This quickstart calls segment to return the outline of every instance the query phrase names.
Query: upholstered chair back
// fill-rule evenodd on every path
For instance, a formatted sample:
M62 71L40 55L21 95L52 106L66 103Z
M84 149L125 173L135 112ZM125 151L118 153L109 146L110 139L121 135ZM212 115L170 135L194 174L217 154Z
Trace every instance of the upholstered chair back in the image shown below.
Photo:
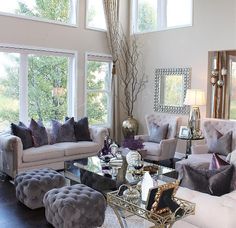
M175 138L176 135L179 127L181 123L181 119L180 117L168 114L153 113L145 116L148 132L149 136L150 134L150 132L152 123L154 123L160 126L164 124L169 124L168 131L167 139L174 138Z
M232 138L233 136L232 143L232 150L236 149L236 121L234 120L215 119L213 118L206 118L202 120L203 129L203 133L207 142L212 140L214 136L214 131L215 129L219 131L220 133L225 134L230 131L234 132L233 133Z

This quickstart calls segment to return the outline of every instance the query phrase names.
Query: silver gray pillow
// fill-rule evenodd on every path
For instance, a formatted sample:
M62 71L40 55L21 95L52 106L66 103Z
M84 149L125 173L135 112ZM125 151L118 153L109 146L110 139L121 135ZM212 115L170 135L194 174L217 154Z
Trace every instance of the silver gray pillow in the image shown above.
M152 142L160 143L161 141L162 140L167 138L169 124L165 124L160 126L154 123L153 122L150 128L150 132L149 141Z
M233 133L234 132L230 131L225 134L224 135L217 130L215 129L214 135L213 137L208 144L209 149L209 153L215 153L226 156L231 152L232 152L232 135Z

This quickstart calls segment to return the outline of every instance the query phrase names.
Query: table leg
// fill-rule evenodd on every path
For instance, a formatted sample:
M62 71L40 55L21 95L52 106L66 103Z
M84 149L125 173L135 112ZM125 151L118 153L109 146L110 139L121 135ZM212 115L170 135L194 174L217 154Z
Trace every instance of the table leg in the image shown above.
M118 219L120 226L122 228L128 227L126 222L124 218L122 217L121 212L122 211L118 210L115 206L111 206L110 204L110 206L113 210L115 214Z
M188 141L187 139L186 152L186 159L188 156L189 155L191 154L191 145L192 147L191 143L191 139L189 139Z

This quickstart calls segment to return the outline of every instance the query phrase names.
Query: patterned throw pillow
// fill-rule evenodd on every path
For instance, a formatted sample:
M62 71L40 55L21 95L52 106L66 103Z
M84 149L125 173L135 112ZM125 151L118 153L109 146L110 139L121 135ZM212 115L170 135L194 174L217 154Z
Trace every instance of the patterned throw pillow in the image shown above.
M49 144L48 143L48 136L46 130L46 129L41 121L36 122L34 119L31 119L30 126L29 124L29 129L31 129L32 133L33 142L35 147L38 147Z
M180 184L182 187L186 187L190 189L217 196L221 196L221 195L229 193L231 189L231 181L233 176L234 168L232 165L222 167L222 168L215 170L199 169L192 167L188 165L184 165L183 168L183 177Z
M25 126L22 122L18 122L20 123L17 125L13 123L11 123L11 130L12 134L20 138L22 142L23 146L23 149L27 149L33 147L33 143L32 134L31 130Z
M74 119L73 117L69 119L63 124L61 123L56 120L52 120L52 130L51 134L52 138L51 143L68 142L75 142L76 140L74 130Z
M76 141L92 141L90 137L89 124L88 119L89 118L85 117L83 118L82 118L76 122L74 122L74 128ZM65 117L66 120L70 119L68 118L70 117Z
M210 153L217 153L221 155L227 156L232 150L232 136L233 132L231 131L230 131L225 134L224 135L217 130L215 129L214 135L212 139L208 142L209 152Z
M214 153L213 154L212 158L209 168L209 170L221 169L220 168L226 165L230 165L230 164L221 158L218 154Z
M154 123L153 122L150 128L150 132L149 141L152 142L160 143L161 141L162 140L167 138L169 124L165 124L160 126Z

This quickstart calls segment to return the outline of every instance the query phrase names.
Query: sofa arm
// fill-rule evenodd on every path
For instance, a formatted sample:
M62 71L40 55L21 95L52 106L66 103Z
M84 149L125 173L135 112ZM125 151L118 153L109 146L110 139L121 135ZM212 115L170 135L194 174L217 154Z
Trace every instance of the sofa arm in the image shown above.
M177 140L178 139L172 138L170 139L165 139L160 142L161 154L161 158L162 156L163 160L167 159L171 159L174 158L176 148Z
M149 140L149 135L135 135L134 138L136 139L140 139L144 141L144 142Z
M192 154L204 154L208 153L208 149L209 151L207 144L202 144L204 145L193 145L191 148Z
M102 149L104 142L104 138L107 136L109 136L109 132L107 128L103 127L102 127L93 126L89 127L91 139L95 142L99 144L101 147Z
M22 160L23 151L23 147L21 139L19 137L9 134L4 134L0 136L0 145L2 164L2 171L8 175L14 178L17 173L18 165L21 164Z

